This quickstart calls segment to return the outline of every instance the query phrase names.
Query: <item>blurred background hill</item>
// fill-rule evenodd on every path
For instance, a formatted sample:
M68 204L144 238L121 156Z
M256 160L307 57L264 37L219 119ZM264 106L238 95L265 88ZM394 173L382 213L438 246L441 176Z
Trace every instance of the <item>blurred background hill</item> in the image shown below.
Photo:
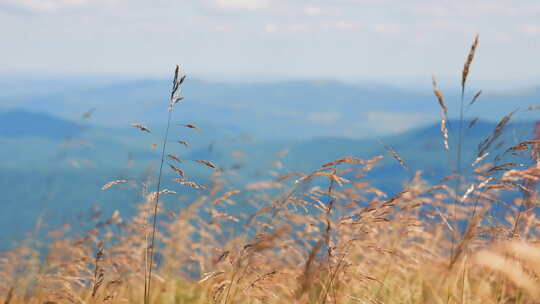
M414 171L422 169L427 179L436 182L452 172L455 156L452 150L458 123L455 119L458 106L458 92L449 91L446 96L451 112L451 152L444 152L439 123L440 110L433 93L375 84L350 84L334 81L307 81L242 83L216 82L188 79L182 92L186 98L173 114L174 122L169 150L185 161L179 165L192 179L203 184L208 181L211 171L193 162L198 159L210 160L234 176L230 180L243 188L248 181L271 180L290 171L308 172L328 161L350 155L366 158L384 154L383 165L369 177L372 182L390 193L399 192L402 184ZM0 216L0 227L4 232L0 244L4 248L34 229L38 216L48 218L43 225L52 226L75 220L81 212L97 206L107 212L117 210L129 214L141 195L135 188L125 185L105 191L99 190L107 181L124 178L138 185L154 175L159 158L159 141L164 129L169 80L114 81L80 80L60 81L35 80L26 85L7 81L2 82L0 102L0 187L4 212ZM527 90L487 93L479 98L477 111L474 106L466 111L465 154L469 163L474 160L477 144L494 130L498 119L516 108L522 109L499 142L506 141L506 146L531 138L536 112L523 110L539 101L540 92L536 87ZM405 170L384 149L390 145L404 160L409 170ZM129 126L134 122L142 124L152 130L149 135ZM168 180L174 176L168 175L166 187L184 192ZM466 127L478 114L482 118L471 128ZM201 130L193 130L180 125L195 124ZM175 140L188 141L190 147L178 144Z

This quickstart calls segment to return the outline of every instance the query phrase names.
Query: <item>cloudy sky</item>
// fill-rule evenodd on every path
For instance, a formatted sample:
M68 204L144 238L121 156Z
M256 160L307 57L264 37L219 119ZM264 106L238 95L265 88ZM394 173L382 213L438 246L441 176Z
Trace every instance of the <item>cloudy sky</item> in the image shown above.
M435 74L444 79L457 79L467 51L476 33L482 36L472 76L479 82L516 84L539 83L540 59L540 1L536 0L161 0L0 0L0 31L2 38L0 74L85 75L105 75L145 77L161 77L169 74L173 64L181 63L189 74L199 77L226 80L248 79L255 80L287 78L329 78L356 81L424 81Z

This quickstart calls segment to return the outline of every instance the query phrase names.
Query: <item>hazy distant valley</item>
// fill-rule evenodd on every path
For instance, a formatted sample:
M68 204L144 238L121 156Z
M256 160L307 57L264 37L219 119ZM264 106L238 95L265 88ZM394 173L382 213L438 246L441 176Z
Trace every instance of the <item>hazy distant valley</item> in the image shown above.
M245 189L248 182L272 180L291 171L307 172L328 161L350 155L366 158L384 154L382 165L368 179L390 193L399 192L403 182L421 168L426 179L436 182L448 175L455 159L454 142L458 123L455 119L458 106L457 94L451 91L447 97L453 119L450 124L450 152L445 152L439 124L440 110L436 100L430 91L420 93L384 86L360 86L328 81L308 81L246 84L234 83L214 83L188 79L183 94L186 98L173 113L173 124L168 151L181 158L183 163L174 165L182 168L191 179L203 184L208 183L212 170L192 161L202 159L211 161L227 174L236 187ZM133 213L133 202L141 200L140 190L125 184L107 191L98 190L110 180L124 178L137 185L156 175L160 149L159 144L164 128L169 87L168 80L105 83L45 83L24 89L3 81L0 102L0 188L5 212L0 215L0 230L13 232L2 236L0 247L5 247L34 229L36 218L43 216L43 226L50 228L61 223L74 221L81 212L98 205L106 214L119 209L123 215ZM478 111L473 108L467 111L465 148L466 162L472 162L478 143L492 132L498 119L519 106L523 110L539 101L540 91L532 89L518 94L480 96ZM507 146L532 137L535 111L522 112L515 114L516 121L498 142L505 141ZM389 145L403 158L408 169L404 169L385 150L384 145ZM193 193L171 182L172 173L167 173L165 187L180 192ZM128 125L134 122L142 124L151 130L150 135ZM470 129L467 124L478 115L483 118ZM182 202L167 202L171 209L182 207ZM193 130L180 125L195 124L201 130ZM189 147L179 144L177 140L188 141Z

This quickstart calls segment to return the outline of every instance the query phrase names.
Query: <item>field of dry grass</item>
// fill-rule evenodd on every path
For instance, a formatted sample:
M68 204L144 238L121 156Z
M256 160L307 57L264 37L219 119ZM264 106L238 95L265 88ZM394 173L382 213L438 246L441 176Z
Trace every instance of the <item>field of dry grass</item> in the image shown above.
M172 170L178 175L176 188L168 191L161 186L161 173L141 186L141 200L136 217L125 218L116 211L104 220L98 216L87 220L94 227L82 235L67 234L68 224L48 234L54 241L44 244L34 239L23 240L18 247L0 254L0 302L5 303L221 303L537 303L540 296L540 247L538 243L537 182L540 175L540 134L528 141L505 147L497 157L485 160L513 114L505 115L491 135L480 143L473 163L464 163L459 147L449 147L447 123L448 105L434 80L434 98L441 106L441 146L458 159L455 173L442 177L439 184L428 184L420 171L412 172L400 192L392 196L370 185L369 175L383 157L393 157L406 170L410 170L397 152L388 146L388 155L375 155L370 159L347 157L328 162L312 172L282 172L277 154L272 179L250 183L241 189L232 188L226 179L233 173L205 160L198 161L211 172L211 183L203 185L189 179L181 168L181 159L166 151L167 134L162 143L162 170ZM195 188L198 194L177 211L165 208L159 201L160 196L180 196L184 187ZM181 107L180 87L184 79L176 68L168 114L169 126L174 107ZM464 94L460 105L463 110L467 79L479 38L474 41L464 66L461 86ZM466 129L462 116L457 142L465 141ZM129 181L117 180L104 185L101 192ZM231 212L233 204L235 209L257 210L248 214ZM152 132L140 124L133 124L139 131ZM474 104L481 94L476 92L469 103ZM527 165L517 165L523 158L528 159Z

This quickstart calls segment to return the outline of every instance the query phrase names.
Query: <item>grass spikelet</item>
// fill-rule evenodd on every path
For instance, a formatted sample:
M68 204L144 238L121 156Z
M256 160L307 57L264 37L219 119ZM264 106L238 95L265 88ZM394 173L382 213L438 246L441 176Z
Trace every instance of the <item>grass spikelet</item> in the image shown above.
M233 190L225 193L220 197L214 200L213 205L215 206L228 199L232 196L237 194L241 192L238 190Z
M116 185L124 183L127 183L128 181L124 179L116 179L118 180L111 181L102 186L101 190L106 190Z
M350 156L347 156L324 164L320 167L324 168L331 167L341 164L349 164L353 165L358 164L363 164L366 162L362 159Z
M436 97L441 108L441 125L440 129L442 134L443 134L443 140L444 146L446 150L449 150L449 146L448 139L449 139L447 126L446 126L448 119L448 108L445 102L444 97L442 93L437 87L437 83L435 77L432 78L433 91Z
M185 147L189 147L190 146L188 142L186 141L177 140L178 143L185 146Z
M473 62L476 50L479 43L479 35L476 35L473 44L472 44L466 60L463 68L462 75L462 80L461 82L462 90L464 90L469 73L471 64Z
M289 149L286 149L276 152L276 156L280 158L281 158L288 154L290 151Z
M274 206L265 206L267 207L263 207L258 210L249 217L247 223L248 221L248 224L257 216L271 211L276 209L276 207Z
M151 131L146 127L140 124L136 123L133 123L129 124L133 127L134 127L142 131L149 133L151 133Z
M170 98L170 103L168 109L169 112L172 112L174 107L176 104L184 99L184 98L185 97L179 96L180 90L181 85L182 85L186 78L186 75L180 76L180 66L176 65L174 76L172 83L172 86Z
M166 155L169 156L167 157L179 163L182 163L181 159L174 154L171 153L171 154Z
M395 150L390 146L385 144L381 141L379 139L379 142L384 148L400 165L403 169L408 170L408 168L405 162Z
M218 285L213 288L211 297L214 304L220 303L222 298L223 298L223 294L227 285L228 282L226 281Z
M204 275L204 277L199 280L198 283L201 284L207 281L220 276L224 274L226 272L222 271L213 271L215 272L211 272Z
M475 103L482 93L482 90L479 90L473 97L469 104L469 106L471 106Z
M460 202L465 202L471 193L473 193L476 189L476 184L472 183L467 189L462 197L461 196Z
M187 186L195 189L202 190L206 189L208 187L199 184L195 182L189 181L187 181L182 178L183 179L174 179L175 182L181 185Z
M442 121L441 119L441 125L440 129L442 134L443 134L443 141L445 150L449 150L449 138L447 126L446 127L447 120L443 119Z
M253 288L259 283L265 280L267 280L271 278L277 274L278 272L275 270L273 270L260 276L249 284L249 288Z
M507 149L505 152L513 152L526 150L531 146L535 145L540 144L540 140L528 140L530 141L525 141L518 143L518 144L508 148Z
M382 206L382 207L386 207L393 206L395 201L400 199L406 194L410 192L410 191L411 190L407 189L405 190L404 190L395 195L388 200L383 203Z
M479 118L477 117L475 118L469 123L468 127L469 129L471 128L478 122Z
M218 264L226 259L230 253L230 252L231 251L227 250L223 252L216 258L211 262L215 265Z
M315 177L325 177L332 181L336 182L339 186L343 186L343 183L347 183L351 181L347 179L339 176L334 172L332 172L316 171L299 179L296 181L297 183L306 181Z
M530 106L524 111L533 111L540 110L540 106Z
M202 160L195 160L195 161L204 165L211 168L216 169L217 169L217 166L211 162L210 161Z
M488 156L491 154L488 152L484 153L484 154L479 156L472 162L471 166L475 166L483 160Z
M185 178L185 174L184 174L183 170L180 169L170 164L169 163L170 168L179 175L180 175L183 180Z
M233 216L232 216L225 212L219 212L214 209L209 209L210 212L212 220L223 218L227 220L235 222L239 222L239 219Z
M185 126L184 127L196 130L200 130L198 127L192 124L181 124L181 126Z
M441 90L437 88L437 82L435 76L432 77L432 82L433 92L437 99L445 118L446 120L447 118L448 108Z
M86 120L91 118L93 114L96 110L96 108L92 108L90 109L81 115L81 119Z

